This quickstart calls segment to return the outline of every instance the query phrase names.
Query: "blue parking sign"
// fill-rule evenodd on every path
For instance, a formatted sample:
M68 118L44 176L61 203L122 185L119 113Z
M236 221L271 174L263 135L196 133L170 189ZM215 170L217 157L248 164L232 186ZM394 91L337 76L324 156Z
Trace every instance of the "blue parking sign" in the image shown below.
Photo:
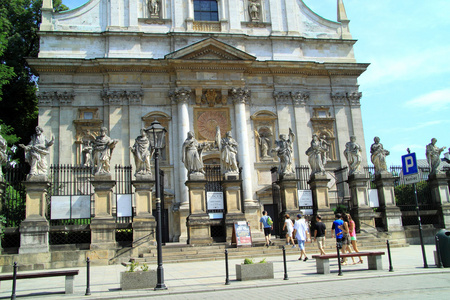
M402 158L402 168L403 174L404 176L416 174L418 173L418 168L416 158L416 154L414 153L410 153L405 155L404 155L400 158Z

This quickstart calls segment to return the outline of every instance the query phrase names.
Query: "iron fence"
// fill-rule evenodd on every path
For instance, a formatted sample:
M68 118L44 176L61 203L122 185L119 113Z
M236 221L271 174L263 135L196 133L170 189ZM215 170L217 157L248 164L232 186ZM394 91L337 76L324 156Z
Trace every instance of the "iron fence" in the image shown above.
M24 182L29 171L29 166L24 164L18 164L14 166L7 165L3 167L3 177L4 191L1 198L1 213L6 219L5 227L19 227L20 224L25 218L26 192Z
M132 166L125 166L115 165L115 177L116 183L115 188L115 196L116 202L113 208L113 215L116 219L116 223L121 223L123 224L128 223L132 223L135 212L135 207L131 202L133 190L132 189ZM131 211L131 216L125 216L121 217L117 215L118 210L118 195L129 195L130 203L129 203Z
M298 181L298 187L296 187L300 190L306 190L310 189L308 183L308 182L310 178L310 169L308 166L304 165L302 166L297 166L296 169L296 178Z

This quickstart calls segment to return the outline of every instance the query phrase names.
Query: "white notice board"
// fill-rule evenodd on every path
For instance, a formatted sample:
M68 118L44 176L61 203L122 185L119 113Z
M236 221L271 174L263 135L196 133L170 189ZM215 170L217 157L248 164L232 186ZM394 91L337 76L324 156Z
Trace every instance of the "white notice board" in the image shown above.
M298 190L299 207L309 206L313 206L313 200L312 191L310 190Z
M131 217L132 215L132 195L130 194L117 194L117 217Z
M369 200L369 206L372 207L379 207L379 202L377 189L370 189L368 190Z
M223 193L221 192L207 192L207 206L208 210L219 210L224 209L224 204Z
M71 196L51 196L51 218L52 220L63 219L70 219L71 217L70 213L71 209Z
M91 197L88 195L75 195L77 196L72 196L72 219L76 219L89 218L91 217L91 205L90 207Z

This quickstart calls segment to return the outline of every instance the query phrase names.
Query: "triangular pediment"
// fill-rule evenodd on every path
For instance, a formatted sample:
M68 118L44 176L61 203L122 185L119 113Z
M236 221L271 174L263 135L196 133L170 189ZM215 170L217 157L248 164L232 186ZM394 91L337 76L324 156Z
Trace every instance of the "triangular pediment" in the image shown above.
M213 38L209 38L190 45L169 54L164 57L167 59L174 59L197 60L256 60L256 57L250 55L245 52L231 46Z

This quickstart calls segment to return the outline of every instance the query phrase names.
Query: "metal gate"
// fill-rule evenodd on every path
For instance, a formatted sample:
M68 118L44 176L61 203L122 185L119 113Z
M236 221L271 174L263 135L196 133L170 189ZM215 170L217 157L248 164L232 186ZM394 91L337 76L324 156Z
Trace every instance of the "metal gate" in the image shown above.
M224 216L226 209L224 200L224 208L222 209L211 209L207 207L207 213L214 217L211 220L211 236L215 242L224 242L226 239L226 232L224 220ZM206 180L207 182L205 188L206 195L208 195L208 192L218 192L222 193L223 199L225 199L224 194L223 196L222 177L221 170L219 165L205 165L204 167ZM220 215L222 216L220 219Z

